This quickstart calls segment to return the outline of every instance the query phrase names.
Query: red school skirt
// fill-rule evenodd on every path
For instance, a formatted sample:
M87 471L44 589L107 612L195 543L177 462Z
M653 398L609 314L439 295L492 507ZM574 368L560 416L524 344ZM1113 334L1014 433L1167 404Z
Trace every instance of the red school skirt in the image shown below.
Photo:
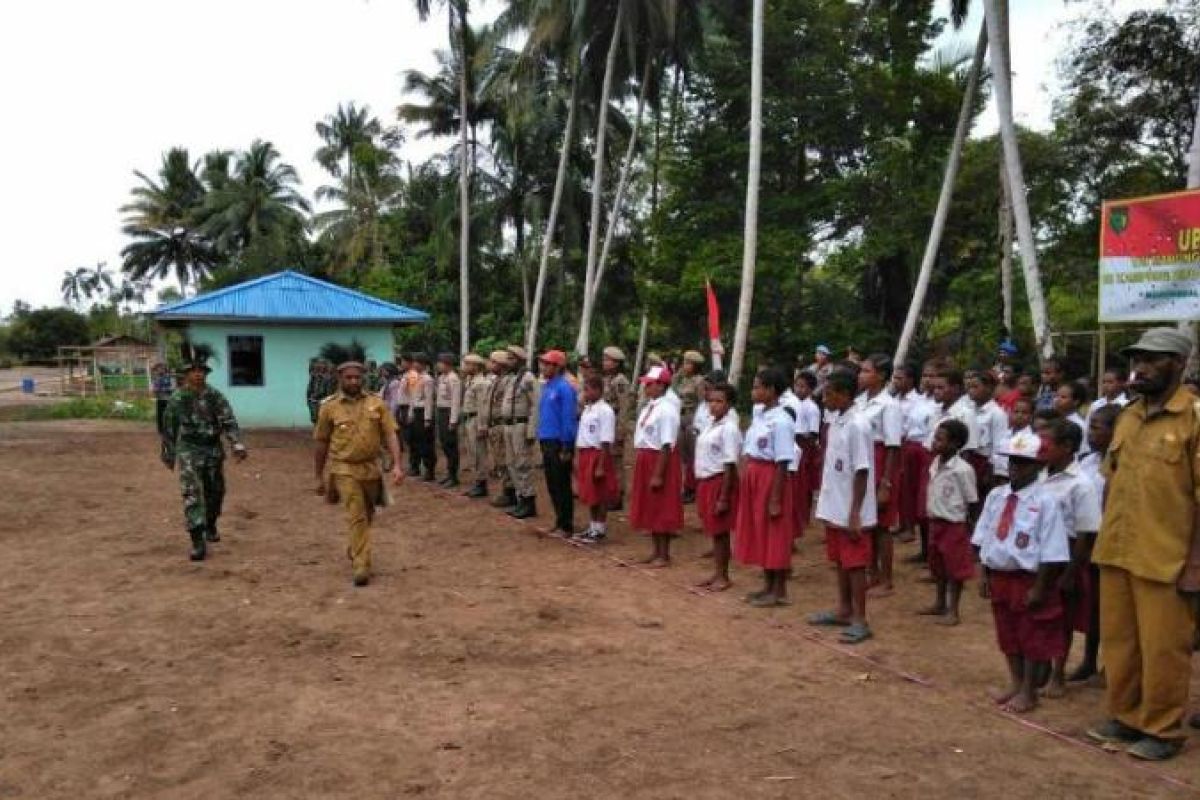
M620 493L618 472L612 455L599 448L580 448L577 452L574 465L577 494L579 501L586 506L606 505L618 501ZM597 463L603 463L605 475L601 481L595 480L594 473Z
M706 535L711 536L728 533L732 530L737 508L738 494L737 482L733 484L728 503L728 510L722 514L717 514L716 509L724 479L724 473L698 480L696 492L696 509L702 524L702 530Z
M972 468L976 475L978 498L986 498L990 490L990 484L993 474L993 468L989 458L974 451L964 451L962 455L966 461Z
M877 491L885 476L891 480L891 496L887 505L879 505L878 510L877 528L883 531L889 531L897 525L899 520L898 503L899 483L895 468L890 476L884 474L886 463L886 448L882 442L875 442L874 446L875 466L875 481Z
M913 440L906 440L902 446L900 458L899 495L896 499L900 528L907 529L913 527L918 521L926 516L921 489L923 476L927 482L932 455L920 442Z
M795 519L795 535L798 539L805 534L811 515L811 501L812 495L809 485L810 478L803 468L803 461L801 467L795 473L789 473L789 487L792 491L793 512Z
M795 513L793 507L794 492L785 484L781 499L781 513L776 517L771 517L768 510L771 489L777 467L773 462L747 458L740 479L738 502L734 528L734 541L733 554L739 563L769 569L789 569L791 565L793 540L795 536Z
M1022 571L1003 571L993 570L988 573L990 592L998 645L1005 655L1022 657L1037 661L1048 661L1065 655L1065 638L1063 634L1063 610L1060 593L1053 587L1048 591L1045 604L1037 610L1030 610L1026 605L1027 594L1036 581L1036 574Z
M632 494L629 520L631 528L649 533L676 533L683 527L682 472L678 452L673 446L670 450L662 487L655 491L649 486L661 452L657 450L643 448L637 449L632 484Z

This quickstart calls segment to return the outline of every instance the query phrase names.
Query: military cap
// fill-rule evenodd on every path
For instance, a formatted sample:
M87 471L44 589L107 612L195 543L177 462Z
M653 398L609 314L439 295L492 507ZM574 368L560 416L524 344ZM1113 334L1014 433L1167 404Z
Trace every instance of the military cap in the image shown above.
M489 360L501 364L507 364L510 358L510 354L504 350L495 350L489 356Z
M507 353L514 359L520 362L526 362L528 359L527 351L519 345L512 344L506 347Z
M603 357L622 363L626 361L626 357L623 351L619 348L615 346L604 347L602 353Z
M702 366L705 362L705 358L700 352L693 350L688 350L683 355L683 361Z
M1128 356L1138 353L1159 353L1186 357L1190 355L1192 348L1190 337L1177 329L1165 327L1148 329L1135 344L1125 348L1121 351L1123 355Z
M663 360L661 356L654 352L649 352L646 357L646 361L648 365L659 365L663 364Z
M463 364L472 364L478 366L486 366L486 361L479 355L472 352L463 357Z

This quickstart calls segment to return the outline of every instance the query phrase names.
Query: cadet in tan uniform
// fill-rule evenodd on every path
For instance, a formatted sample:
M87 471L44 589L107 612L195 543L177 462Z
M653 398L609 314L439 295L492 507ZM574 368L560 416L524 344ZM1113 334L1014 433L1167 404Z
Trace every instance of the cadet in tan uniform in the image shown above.
M468 463L474 482L473 486L463 494L468 497L481 498L488 496L487 479L487 429L481 425L481 416L493 378L486 373L487 362L479 355L471 353L463 358L463 371L466 377L463 397L462 416Z
M484 394L480 415L480 437L486 437L487 449L491 459L491 478L501 481L501 491L491 502L491 506L508 511L516 508L517 498L507 468L506 450L507 426L504 420L503 402L511 377L509 366L509 354L504 349L491 352L488 361L491 381Z
M602 360L603 398L614 411L616 419L616 427L615 440L611 449L612 457L617 469L619 488L619 498L608 506L610 511L620 510L623 506L626 479L624 467L624 455L626 443L633 430L635 422L635 409L636 399L631 382L624 373L626 356L620 348L611 345L602 351Z
M693 426L696 412L703 395L703 374L704 358L702 354L693 350L684 352L680 374L676 378L674 388L681 401L681 419L679 437L679 447L681 460L683 467L683 495L685 503L693 502L695 498L696 481L694 470L695 443L696 435Z
M447 477L438 483L445 488L456 488L459 484L459 448L458 429L460 420L463 389L462 380L454 369L455 359L452 354L445 353L438 355L437 364L438 376L436 380L436 419L437 439L447 463Z
M436 465L436 452L434 444L435 406L435 381L429 373L430 359L426 354L414 354L413 359L413 371L409 384L411 445L414 452L410 456L411 471L414 475L423 473L423 481L433 482Z
M378 396L364 392L364 366L358 362L347 362L338 366L340 390L321 404L314 433L317 444L314 460L314 469L318 484L317 493L332 503L341 502L346 515L349 530L348 555L352 561L354 586L364 586L369 582L371 566L370 527L376 505L382 505L384 494L379 458L382 446L386 445L393 464L391 475L393 483L399 485L404 479L395 422L384 401Z
M516 507L507 513L517 519L528 519L536 516L536 492L532 478L533 450L536 440L539 385L537 378L527 369L527 355L525 349L517 345L511 345L506 349L509 356L510 380L506 383L502 403L503 418L506 425L506 458L508 471L517 499Z

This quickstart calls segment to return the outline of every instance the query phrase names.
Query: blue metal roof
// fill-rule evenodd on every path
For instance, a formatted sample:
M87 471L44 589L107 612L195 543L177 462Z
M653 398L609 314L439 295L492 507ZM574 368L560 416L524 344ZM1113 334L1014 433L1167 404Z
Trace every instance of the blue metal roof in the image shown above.
M160 322L183 321L245 321L342 324L356 323L397 325L426 322L430 318L426 312L391 303L293 271L288 270L164 306L155 312L155 319Z

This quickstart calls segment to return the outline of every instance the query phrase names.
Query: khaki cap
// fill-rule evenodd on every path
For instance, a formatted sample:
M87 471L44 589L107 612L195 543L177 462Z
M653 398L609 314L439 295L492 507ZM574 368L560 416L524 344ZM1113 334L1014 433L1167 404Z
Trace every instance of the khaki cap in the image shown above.
M663 364L663 360L661 356L654 352L649 352L646 357L646 361L648 365L659 365Z
M705 362L705 358L700 352L693 350L688 350L683 355L683 361L693 363L702 366Z
M494 362L501 364L505 364L509 361L510 355L506 350L495 350L489 355L489 359Z
M603 348L602 356L622 363L626 361L626 357L624 353L620 348L613 346Z
M513 358L520 362L526 362L528 359L527 351L522 347L518 345L510 345L506 347L506 352Z
M1147 330L1135 344L1121 350L1122 354L1128 356L1138 352L1151 353L1161 353L1188 357L1193 347L1189 335L1172 328L1160 327Z
M470 364L478 366L486 366L486 360L476 353L468 353L463 359L463 364Z

